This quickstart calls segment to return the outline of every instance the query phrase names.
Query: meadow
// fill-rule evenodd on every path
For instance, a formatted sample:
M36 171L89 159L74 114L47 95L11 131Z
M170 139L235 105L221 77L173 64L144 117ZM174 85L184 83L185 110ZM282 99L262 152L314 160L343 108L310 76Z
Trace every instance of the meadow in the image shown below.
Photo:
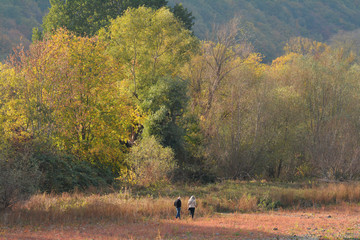
M98 236L94 239L152 239L199 239L203 236L208 239L219 239L219 233L226 239L235 239L245 237L253 238L266 237L272 238L282 236L286 238L305 236L327 236L335 239L340 236L360 237L355 234L360 234L360 183L283 183L224 181L215 184L201 185L178 185L174 186L165 185L140 189L123 189L109 193L98 192L94 189L83 192L56 194L38 194L33 196L27 201L17 204L11 211L3 212L0 217L1 224L0 239L92 239L91 235ZM197 206L194 221L187 216L186 203L191 195L195 195L197 199ZM177 196L181 196L183 203L183 219L175 220L175 211L173 203Z

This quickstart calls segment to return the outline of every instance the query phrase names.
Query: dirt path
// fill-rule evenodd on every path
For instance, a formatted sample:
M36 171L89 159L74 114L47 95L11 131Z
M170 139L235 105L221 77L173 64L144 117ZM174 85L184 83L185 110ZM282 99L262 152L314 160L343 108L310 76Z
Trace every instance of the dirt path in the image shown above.
M238 239L342 239L346 238L353 239L360 239L360 205L355 206L340 206L322 210L286 211L279 211L267 213L235 214L221 214L211 217L196 218L194 221L185 216L183 220L169 220L149 221L133 223L79 225L75 226L71 223L67 226L63 226L31 227L27 226L23 227L8 228L3 226L0 227L0 239L53 240L58 240L72 239L77 240L84 239L88 240L93 239L99 240L128 239Z

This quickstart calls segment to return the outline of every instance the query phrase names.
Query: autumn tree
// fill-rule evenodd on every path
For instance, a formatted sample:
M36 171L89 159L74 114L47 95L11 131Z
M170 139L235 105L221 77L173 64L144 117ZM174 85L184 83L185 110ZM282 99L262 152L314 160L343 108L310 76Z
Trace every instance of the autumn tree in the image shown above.
M241 98L247 94L245 90L247 83L254 81L259 77L251 77L256 75L247 70L254 66L254 72L260 65L261 57L257 54L252 54L252 46L247 42L241 25L239 19L234 19L226 25L215 27L214 35L211 40L202 42L200 53L192 59L192 61L185 70L184 75L190 79L189 87L191 111L198 117L201 130L201 134L196 134L204 141L200 143L206 147L204 154L213 167L217 168L219 175L238 177L246 171L244 166L240 167L243 163L239 155L240 139L240 134L241 123L235 121L243 121L239 118L235 120L236 116L240 116L242 109L240 105ZM230 144L230 138L238 142ZM232 157L227 153L233 152Z
M55 145L62 149L70 152L82 160L93 161L111 165L116 168L121 167L123 156L120 140L127 138L129 125L136 111L126 95L126 91L121 91L120 72L116 66L110 64L108 59L104 54L105 46L95 38L89 38L77 37L64 30L59 30L57 33L33 45L28 54L21 52L13 58L12 64L22 77L21 85L24 86L21 99L24 104L25 111L23 116L26 120L27 131L37 137L44 137L52 140Z
M21 81L14 69L9 66L0 63L0 136L2 140L0 144L0 209L12 207L17 202L26 199L37 190L41 173L39 170L37 162L34 158L34 152L32 148L31 135L26 132L26 119L24 115L24 100L21 92L25 89L20 85Z
M351 31L341 31L330 39L329 43L331 47L340 49L342 48L345 53L350 54L350 53L356 56L358 63L360 59L360 31L358 28L357 30Z
M240 25L240 19L234 18L229 23L219 26L215 25L213 31L213 35L209 41L202 42L201 52L194 62L193 66L189 69L190 73L194 73L193 79L191 85L195 86L191 95L201 97L198 95L202 92L206 95L204 100L201 100L202 104L201 108L203 109L201 115L207 117L211 111L213 102L216 100L218 89L225 85L229 75L240 66L240 62L237 60L248 55L252 50L251 44L248 43ZM200 104L200 100L196 100L195 103Z
M107 51L112 57L116 61L125 67L124 71L125 77L129 85L129 90L132 94L134 99L145 114L147 114L147 119L144 123L144 132L150 136L155 135L163 146L171 146L175 151L178 158L179 151L184 132L179 125L179 121L186 108L186 81L176 77L180 74L182 66L189 60L194 52L197 48L197 41L192 35L190 31L183 28L174 15L166 8L162 8L156 11L145 7L141 7L137 9L128 9L123 16L113 20L107 31L102 31L99 37L108 43Z
M326 44L302 38L297 38L289 41L285 49L287 54L277 59L270 65L261 64L261 56L257 54L235 55L232 47L227 48L218 44L205 42L203 46L210 46L210 51L206 51L192 60L187 72L190 79L191 110L199 115L201 130L208 140L201 143L205 145L205 156L213 165L218 176L229 178L246 178L259 177L293 179L297 177L320 176L326 178L354 178L360 172L354 164L359 161L356 143L358 142L357 125L354 118L357 114L358 83L353 79L358 69L355 55L343 49L332 49Z
M128 8L136 8L143 6L155 9L159 9L167 6L167 0L110 0L77 0L73 1L51 0L51 5L50 12L44 17L43 26L45 33L48 33L59 28L65 28L79 36L94 36L100 29L109 25L112 19L122 15ZM174 8L169 8L181 22L182 20L185 26L190 30L193 24L193 19L192 15L188 10L177 4Z
M315 56L319 55L325 51L328 47L327 45L321 42L301 37L297 37L295 38L291 38L286 44L284 48L286 54L293 53L304 55L310 54Z
M264 167L263 172L266 177L275 178L290 178L296 175L296 168L304 164L304 152L301 146L304 140L304 132L302 128L303 110L303 100L299 92L297 92L296 85L293 80L292 75L291 64L301 55L293 53L290 53L274 60L266 73L265 78L267 89L263 105L263 118L261 126L262 130L261 137L265 139L263 147L266 159L264 162Z
M265 141L262 127L265 120L265 115L264 110L266 101L267 87L264 81L265 66L261 63L261 58L258 54L254 53L245 58L237 58L233 64L239 65L227 77L226 84L221 86L218 90L215 102L213 102L212 109L208 117L203 119L202 125L206 135L210 139L207 144L207 156L215 165L216 171L221 177L245 179L260 173L264 164L263 157Z
M353 78L356 67L354 56L339 49L332 49L325 44L312 41L298 39L292 43L287 55L274 60L266 75L268 90L264 112L265 121L263 127L262 138L267 140L265 155L266 159L266 174L270 177L294 178L299 177L319 177L330 179L352 178L359 172L354 163L358 162L358 150L356 146L359 137L355 130L356 126L354 118L358 111L357 96L358 83Z
M358 106L357 102L359 86L355 76L358 69L353 63L355 58L351 55L344 54L342 50L333 50L329 49L319 56L305 55L297 64L303 67L294 73L299 76L302 96L305 102L304 117L305 125L308 132L307 145L306 151L310 162L314 166L319 170L317 173L326 178L337 178L355 176L352 171L356 169L353 164L358 161L358 149L355 143L359 140L355 130L357 125L355 120L358 112Z
M146 98L147 90L156 83L159 78L165 76L175 76L179 74L182 65L189 60L192 54L196 50L197 44L196 38L192 37L189 30L184 29L171 12L166 8L162 8L156 11L145 7L141 7L137 9L128 9L123 16L113 20L107 32L103 31L100 36L109 43L108 51L113 58L120 63L126 65L126 76L131 82L131 90L135 96L141 100Z

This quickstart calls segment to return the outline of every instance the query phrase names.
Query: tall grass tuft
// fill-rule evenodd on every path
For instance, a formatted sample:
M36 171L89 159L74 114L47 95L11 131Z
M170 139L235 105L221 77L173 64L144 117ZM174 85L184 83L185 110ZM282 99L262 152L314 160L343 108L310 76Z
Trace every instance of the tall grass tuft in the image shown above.
M239 199L238 204L238 210L241 212L249 212L256 211L258 206L258 201L257 197L253 196L249 194L245 194Z

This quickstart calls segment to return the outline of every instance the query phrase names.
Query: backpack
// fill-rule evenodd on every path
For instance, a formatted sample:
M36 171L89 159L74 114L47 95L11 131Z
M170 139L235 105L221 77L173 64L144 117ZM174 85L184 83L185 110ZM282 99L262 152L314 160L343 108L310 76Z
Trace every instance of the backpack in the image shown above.
M175 200L174 204L175 208L177 205L177 201L179 200Z

